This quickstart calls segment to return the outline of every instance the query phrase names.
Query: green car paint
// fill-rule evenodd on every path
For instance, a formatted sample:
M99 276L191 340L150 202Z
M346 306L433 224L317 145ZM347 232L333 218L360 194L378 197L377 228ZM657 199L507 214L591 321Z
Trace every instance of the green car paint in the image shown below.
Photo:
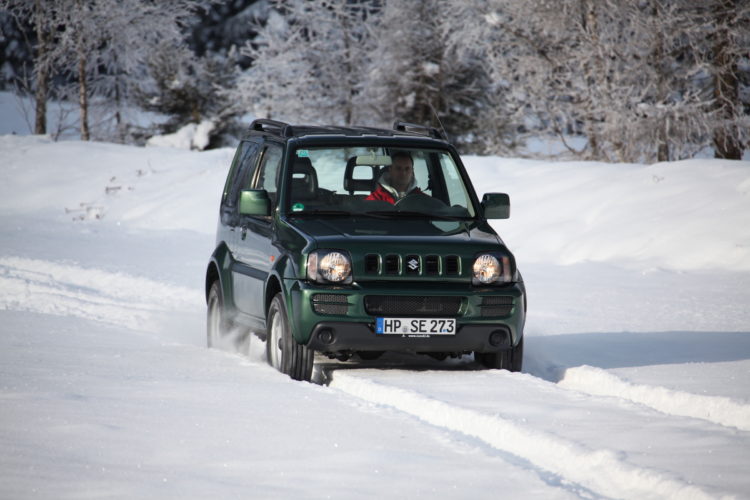
M280 292L291 336L300 347L339 358L372 351L395 351L458 355L473 353L478 360L499 359L489 365L519 370L526 311L526 292L513 256L486 219L509 217L509 196L499 193L486 194L480 203L455 149L441 138L397 130L296 127L265 120L251 126L251 133L239 146L226 180L217 228L217 243L206 272L206 296L215 280L220 280L224 311L234 324L261 334L268 334L267 315L273 298ZM390 154L407 151L425 186L395 205L364 199L390 165ZM383 327L383 321L410 320L401 335ZM484 269L473 269L483 254L495 281L482 283ZM518 358L511 367L501 353L516 351ZM454 325L455 329L436 330L427 323ZM356 168L363 168L369 179L354 178ZM345 280L334 282L340 272L347 275ZM308 270L310 261L318 267Z

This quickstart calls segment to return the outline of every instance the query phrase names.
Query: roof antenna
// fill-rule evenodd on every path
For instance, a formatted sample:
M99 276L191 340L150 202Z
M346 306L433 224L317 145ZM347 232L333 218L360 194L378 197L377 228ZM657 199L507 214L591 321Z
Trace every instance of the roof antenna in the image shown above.
M432 104L429 101L428 104L430 107L440 127L442 135L445 140L449 140L447 134L439 117L435 109Z

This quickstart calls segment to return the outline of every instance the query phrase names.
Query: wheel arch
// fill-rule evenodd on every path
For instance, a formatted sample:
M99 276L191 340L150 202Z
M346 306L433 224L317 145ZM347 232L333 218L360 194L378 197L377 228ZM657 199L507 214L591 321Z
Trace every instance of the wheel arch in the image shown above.
M234 303L231 282L231 269L232 259L228 248L223 241L214 251L207 266L204 287L205 296L207 302L211 286L214 281L219 280L225 307L234 307Z
M271 274L266 282L264 304L264 309L267 315L270 306L272 301L276 294L283 291L282 289L281 282L278 276L274 274ZM283 297L284 302L286 302L285 297ZM281 294L284 296L284 293Z
M309 332L307 336L301 334L299 315L301 311L300 296L299 291L301 278L299 276L291 254L284 252L276 261L266 282L265 297L265 305L266 317L272 300L277 293L281 293L287 316L288 323L294 337L298 343L306 344L309 339Z
M204 288L206 301L208 301L210 290L214 281L218 280L221 281L220 274L218 270L217 264L212 260L207 267L205 279L205 284Z

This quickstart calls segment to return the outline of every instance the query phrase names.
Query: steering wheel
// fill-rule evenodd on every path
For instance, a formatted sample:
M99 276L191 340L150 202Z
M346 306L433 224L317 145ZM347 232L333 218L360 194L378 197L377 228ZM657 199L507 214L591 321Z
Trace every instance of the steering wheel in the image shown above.
M423 193L412 193L397 201L394 205L396 207L403 210L414 210L429 211L442 209L448 207L445 203L438 199Z

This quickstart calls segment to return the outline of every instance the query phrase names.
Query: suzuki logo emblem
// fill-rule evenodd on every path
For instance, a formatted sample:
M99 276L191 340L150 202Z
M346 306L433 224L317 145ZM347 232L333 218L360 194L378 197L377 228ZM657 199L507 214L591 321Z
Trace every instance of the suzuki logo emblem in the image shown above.
M407 262L408 267L413 271L417 270L419 267L419 263L417 259L412 259Z

